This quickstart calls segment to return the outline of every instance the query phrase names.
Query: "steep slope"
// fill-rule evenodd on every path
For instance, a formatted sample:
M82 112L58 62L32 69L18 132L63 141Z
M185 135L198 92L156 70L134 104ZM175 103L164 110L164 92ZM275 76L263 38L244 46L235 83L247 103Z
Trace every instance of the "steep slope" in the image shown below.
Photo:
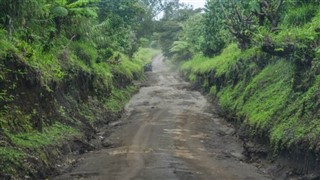
M318 157L320 152L320 78L320 62L319 43L320 35L318 29L320 26L320 14L318 13L310 22L302 26L282 30L277 33L271 33L262 37L269 36L268 44L263 40L260 46L255 46L243 51L240 50L236 44L230 44L218 55L212 58L205 57L201 55L196 55L193 59L182 63L181 70L186 77L200 87L213 96L217 97L220 105L226 115L235 121L239 126L239 133L246 135L241 138L256 140L265 144L269 143L272 148L269 154L271 158L276 157L279 155L285 156L292 166L300 168L303 172L315 170L319 167Z
M97 49L86 42L71 42L70 47L52 50L48 53L35 49L33 45L27 43L23 44L16 44L6 39L4 32L1 36L0 44L2 48L0 52L0 101L0 178L44 178L49 174L55 173L56 163L62 160L63 155L71 152L80 153L95 148L86 142L93 138L97 128L117 118L121 112L124 106L136 89L134 81L143 79L144 66L150 62L152 58L159 51L148 49L141 49L131 58L117 52L111 57L104 61L97 61Z

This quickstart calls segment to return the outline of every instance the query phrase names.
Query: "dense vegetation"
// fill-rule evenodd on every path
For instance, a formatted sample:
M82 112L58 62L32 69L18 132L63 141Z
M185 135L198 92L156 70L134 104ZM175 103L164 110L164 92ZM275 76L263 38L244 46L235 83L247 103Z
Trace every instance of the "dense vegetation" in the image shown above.
M307 156L307 152L312 152L315 158L319 156L320 130L320 12L320 0L294 0L290 1L276 0L208 0L203 13L190 14L187 19L177 20L178 24L171 42L166 44L163 48L164 53L175 62L181 65L181 70L188 79L201 87L213 96L217 97L222 108L228 116L237 119L237 123L243 127L249 127L249 135L253 138L259 138L270 142L275 156L284 151L301 152Z
M29 0L25 1L7 0L0 0L0 163L0 179L19 178L44 178L55 173L55 165L65 153L72 151L91 148L85 141L92 138L98 126L105 124L116 118L123 108L125 104L136 90L133 81L143 79L143 66L151 61L152 57L159 52L148 48L153 34L152 22L156 6L151 6L153 1L127 0L114 1L104 0Z
M92 139L98 126L105 124L118 117L127 101L136 90L133 81L143 79L143 68L157 52L148 47L161 47L163 54L179 65L182 73L191 81L213 96L217 98L222 109L240 125L252 139L261 139L269 141L275 156L282 152L298 149L302 152L310 152L318 158L320 145L320 0L208 0L205 9L193 9L174 0L28 0L24 1L8 0L0 0L0 178L44 178L55 173L56 165L62 158L64 154L72 151L93 148L86 141Z

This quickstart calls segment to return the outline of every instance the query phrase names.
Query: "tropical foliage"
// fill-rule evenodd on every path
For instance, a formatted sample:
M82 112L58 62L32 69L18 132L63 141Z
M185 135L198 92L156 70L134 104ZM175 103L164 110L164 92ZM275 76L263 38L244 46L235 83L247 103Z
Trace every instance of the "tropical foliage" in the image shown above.
M27 178L36 179L46 179L55 168L55 161L59 160L64 152L60 151L63 144L67 141L71 142L75 139L82 141L92 138L97 126L110 121L121 112L126 102L136 90L133 81L143 79L143 66L147 64L158 51L148 49L153 32L152 28L148 30L146 26L153 26L141 20L151 20L155 17L151 12L156 11L146 1L134 0L122 0L118 1L102 0L30 0L26 1L6 0L0 0L0 179L23 179ZM142 48L140 42L144 42Z
M252 139L260 138L269 139L276 155L283 150L287 150L294 147L304 151L312 151L316 158L319 151L319 138L320 133L319 114L319 85L320 67L319 63L320 33L320 2L316 0L311 1L297 0L290 1L276 0L250 0L246 1L238 0L208 0L204 12L192 16L186 20L179 21L180 27L175 40L171 43L169 56L181 64L181 70L190 80L199 85L212 95L217 97L221 106L228 116L237 117L238 123L245 127L249 126Z

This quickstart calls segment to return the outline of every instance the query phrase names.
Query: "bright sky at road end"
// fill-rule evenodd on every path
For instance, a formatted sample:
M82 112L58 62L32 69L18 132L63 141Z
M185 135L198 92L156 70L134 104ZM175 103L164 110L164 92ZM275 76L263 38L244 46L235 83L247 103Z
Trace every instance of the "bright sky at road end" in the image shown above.
M195 9L200 8L204 8L206 1L207 0L180 0L181 3L184 3L192 5Z

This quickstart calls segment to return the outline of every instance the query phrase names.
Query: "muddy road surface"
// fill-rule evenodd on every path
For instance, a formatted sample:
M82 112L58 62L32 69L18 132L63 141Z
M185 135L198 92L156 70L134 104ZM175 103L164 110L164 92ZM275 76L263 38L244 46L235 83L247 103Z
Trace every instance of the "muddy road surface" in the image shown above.
M235 131L225 120L217 115L215 106L207 102L206 98L198 92L190 90L188 83L181 79L177 73L170 71L170 69L163 61L163 56L157 56L153 62L153 72L148 73L148 80L146 86L141 88L139 92L131 100L126 107L126 112L124 116L118 123L114 124L111 135L107 139L111 147L85 154L72 170L56 178L57 179L123 180L174 180L178 179L183 180L196 180L200 179L211 180L255 180L272 179L258 170L255 166L241 162L244 158L242 154L243 149L240 142L233 135Z

